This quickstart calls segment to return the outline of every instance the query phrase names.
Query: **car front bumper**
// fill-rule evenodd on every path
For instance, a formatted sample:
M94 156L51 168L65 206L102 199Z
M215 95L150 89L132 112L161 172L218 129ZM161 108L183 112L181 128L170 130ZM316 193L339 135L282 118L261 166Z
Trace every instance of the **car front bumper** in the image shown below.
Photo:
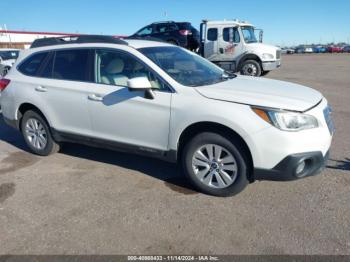
M280 60L272 61L262 62L262 65L263 71L271 71L280 67L281 65L281 60L279 59Z
M257 180L287 181L294 180L316 175L320 173L326 166L329 156L329 150L324 157L321 151L317 152L313 152L294 154L290 155L285 158L272 169L260 169L258 168L254 169L254 179ZM299 167L305 167L299 170L298 169Z

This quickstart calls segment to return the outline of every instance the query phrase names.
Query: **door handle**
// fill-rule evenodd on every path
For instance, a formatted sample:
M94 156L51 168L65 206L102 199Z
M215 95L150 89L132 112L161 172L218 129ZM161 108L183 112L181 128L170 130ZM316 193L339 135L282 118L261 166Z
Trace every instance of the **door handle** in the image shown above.
M222 55L224 53L224 49L223 48L219 48L219 51Z
M35 89L36 91L41 92L47 92L48 91L47 88L46 88L42 86L37 86Z
M96 101L103 101L103 97L99 95L94 94L90 94L88 97L89 100Z

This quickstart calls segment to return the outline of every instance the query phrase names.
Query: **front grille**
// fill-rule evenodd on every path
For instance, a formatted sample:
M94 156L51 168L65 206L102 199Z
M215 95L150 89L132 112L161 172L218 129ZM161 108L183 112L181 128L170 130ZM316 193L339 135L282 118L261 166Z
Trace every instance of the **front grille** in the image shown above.
M281 57L281 50L277 50L276 53L276 59L280 59Z
M323 111L323 113L330 133L332 136L335 130L334 124L332 119L331 114L332 110L330 106L327 106Z

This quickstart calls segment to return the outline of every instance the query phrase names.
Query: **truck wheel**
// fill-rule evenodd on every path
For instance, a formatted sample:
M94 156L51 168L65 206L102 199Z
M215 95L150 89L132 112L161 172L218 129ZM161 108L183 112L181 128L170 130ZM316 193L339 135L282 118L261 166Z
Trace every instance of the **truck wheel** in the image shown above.
M225 196L231 196L237 194L243 190L249 183L247 178L248 166L244 153L237 149L240 147L233 141L226 139L224 136L214 133L205 132L197 135L185 146L182 156L183 167L186 175L193 185L200 191L207 194L224 197Z
M59 151L60 147L52 138L51 131L47 122L42 115L35 111L30 110L25 112L21 121L21 131L25 141L31 152L38 155L43 156L47 156L51 154L55 153Z
M271 71L263 71L261 74L261 76L265 76Z
M262 70L260 65L257 61L253 60L247 60L245 61L244 61L241 67L240 73L243 75L251 76L255 76L257 77L261 76Z

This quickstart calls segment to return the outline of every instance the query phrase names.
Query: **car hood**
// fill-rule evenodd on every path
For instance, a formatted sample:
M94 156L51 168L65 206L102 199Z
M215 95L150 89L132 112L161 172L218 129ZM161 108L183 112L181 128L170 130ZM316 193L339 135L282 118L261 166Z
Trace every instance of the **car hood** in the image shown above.
M202 95L207 98L219 100L265 107L283 109L297 111L305 111L315 105L323 98L322 94L317 91L307 87L292 83L275 80L261 78L242 76L237 76L236 78L216 84L206 86L196 87L196 90Z

